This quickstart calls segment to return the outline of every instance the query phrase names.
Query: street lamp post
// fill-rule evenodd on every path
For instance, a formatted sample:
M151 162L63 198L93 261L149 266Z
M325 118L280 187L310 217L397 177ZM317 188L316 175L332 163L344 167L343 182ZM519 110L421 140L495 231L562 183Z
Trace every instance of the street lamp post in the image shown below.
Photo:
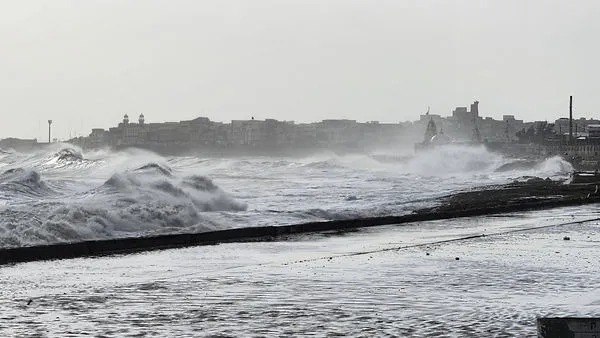
M52 120L48 120L48 142L50 145L51 141L51 130Z

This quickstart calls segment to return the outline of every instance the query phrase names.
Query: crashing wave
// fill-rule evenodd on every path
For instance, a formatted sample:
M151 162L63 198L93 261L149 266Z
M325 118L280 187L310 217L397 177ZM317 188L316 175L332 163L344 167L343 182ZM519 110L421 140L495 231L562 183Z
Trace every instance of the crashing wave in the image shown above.
M81 152L76 150L72 148L64 148L55 154L56 159L59 161L79 161L83 160L83 156Z
M16 194L21 196L26 195L39 195L51 192L53 192L44 181L42 181L41 176L36 170L28 170L21 168L13 168L7 170L0 175L0 189L9 196Z
M243 211L247 210L247 205L231 196L206 177L196 175L181 178L165 176L155 171L150 171L148 175L140 175L138 171L134 170L114 174L99 187L61 200L60 203L50 200L35 198L33 208L26 204L13 205L9 208L0 208L0 247L16 246L134 236L152 235L183 232L198 232L227 228L230 224L217 221L222 213ZM45 186L37 172L17 168L8 171L0 175L0 189L18 193L22 197L23 193L40 195ZM2 191L4 196L11 196Z
M158 201L163 201L167 204L177 205L182 204L192 205L198 212L215 211L241 211L246 210L247 205L236 200L216 185L207 177L195 175L179 178L172 176L165 176L162 170L149 171L157 174L144 176L136 175L137 169L132 172L116 173L111 176L102 186L112 193L116 193L139 202ZM150 166L151 169L156 169L156 166Z
M565 161L562 157L558 156L554 156L545 160L538 164L535 168L536 172L541 176L566 176L573 172L574 169L571 163Z
M405 172L416 173L421 175L442 176L450 174L454 174L484 172L488 172L497 167L503 162L502 156L490 152L483 146L479 147L456 145L446 145L444 146L431 148L417 153L402 166Z
M345 167L337 160L335 159L328 159L330 160L312 162L308 163L303 166L307 168L320 169L336 169Z
M220 189L214 184L212 180L206 177L194 175L189 177L184 178L182 182L184 185L200 191L214 192Z
M518 171L516 170L530 170L534 168L536 168L534 167L540 163L538 161L526 160L516 160L511 162L506 163L495 169L495 172Z
M135 171L148 172L157 172L163 175L168 176L172 176L172 170L168 167L155 163L148 163L136 169L135 170Z

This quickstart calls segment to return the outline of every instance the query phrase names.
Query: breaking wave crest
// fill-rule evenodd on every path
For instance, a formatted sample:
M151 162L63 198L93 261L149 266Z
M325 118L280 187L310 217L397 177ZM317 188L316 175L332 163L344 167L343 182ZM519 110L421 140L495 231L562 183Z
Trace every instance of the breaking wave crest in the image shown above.
M342 168L345 166L336 159L327 159L329 160L317 161L308 163L303 165L303 166L307 168L320 169L333 169Z
M54 191L41 179L41 175L35 170L26 170L22 168L15 168L7 170L0 175L0 189L4 194L3 196L7 198L17 195L24 197L30 197L46 195Z
M56 192L51 188L54 184L42 180L40 172L19 168L7 170L0 177L0 196L6 199L6 205L0 205L0 247L6 247L122 237L184 232L198 232L231 227L208 214L222 212L235 212L247 210L247 204L238 201L215 184L210 178L200 175L179 175L167 166L151 162L130 169L114 173L100 185L67 193L63 192L53 197L48 195ZM57 156L66 161L81 161L81 157L69 151ZM13 203L26 197L31 201L25 204Z
M172 170L168 167L155 163L150 163L143 165L136 169L136 171L141 172L154 172L163 175L171 177L172 175Z
M538 163L534 169L538 172L540 176L546 176L550 177L559 176L565 176L570 174L574 169L571 163L568 162L558 156L555 156Z
M64 148L55 154L55 158L59 161L79 161L83 160L83 156L80 150L77 150L73 148Z
M212 211L246 211L247 205L237 201L214 184L212 180L206 177L197 175L187 176L180 178L172 175L169 168L152 163L141 167L145 171L140 171L140 168L130 172L117 173L110 177L104 184L105 192L120 194L122 198L133 199L141 201L151 201L156 200L192 206L199 212Z
M573 167L571 164L560 157L557 156L543 160L516 160L507 162L496 169L495 172L529 172L532 174L536 174L540 176L552 177L559 176L565 176L573 171Z

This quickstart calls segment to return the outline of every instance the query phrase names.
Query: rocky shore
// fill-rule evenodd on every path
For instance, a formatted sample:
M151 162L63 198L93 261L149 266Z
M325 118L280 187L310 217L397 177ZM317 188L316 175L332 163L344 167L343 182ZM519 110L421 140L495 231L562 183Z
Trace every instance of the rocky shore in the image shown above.
M269 226L231 229L200 233L181 234L102 240L0 249L0 264L41 260L58 259L128 253L200 245L211 245L230 242L281 240L300 234L333 232L338 233L368 227L384 225L400 225L410 223L464 217L470 217L530 210L600 203L600 194L597 183L570 184L537 178L533 178L525 182L515 182L510 184L484 187L476 190L466 191L444 198L437 207L422 209L407 215L374 217L355 219L317 222L280 226Z
M578 184L570 184L563 181L553 181L548 179L532 178L525 182L515 182L510 184L484 187L476 190L461 192L443 199L440 206L418 210L418 214L439 213L451 213L459 211L466 213L472 212L475 216L481 214L481 210L486 210L490 213L520 211L529 209L548 208L573 205L580 205L600 202L600 183L591 182Z

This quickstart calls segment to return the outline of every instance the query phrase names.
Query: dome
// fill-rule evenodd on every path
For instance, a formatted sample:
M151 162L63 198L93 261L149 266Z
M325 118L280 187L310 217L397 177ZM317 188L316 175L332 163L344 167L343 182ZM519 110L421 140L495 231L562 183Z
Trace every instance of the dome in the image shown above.
M430 141L430 143L435 144L446 144L451 143L451 138L446 135L442 133L433 136Z

